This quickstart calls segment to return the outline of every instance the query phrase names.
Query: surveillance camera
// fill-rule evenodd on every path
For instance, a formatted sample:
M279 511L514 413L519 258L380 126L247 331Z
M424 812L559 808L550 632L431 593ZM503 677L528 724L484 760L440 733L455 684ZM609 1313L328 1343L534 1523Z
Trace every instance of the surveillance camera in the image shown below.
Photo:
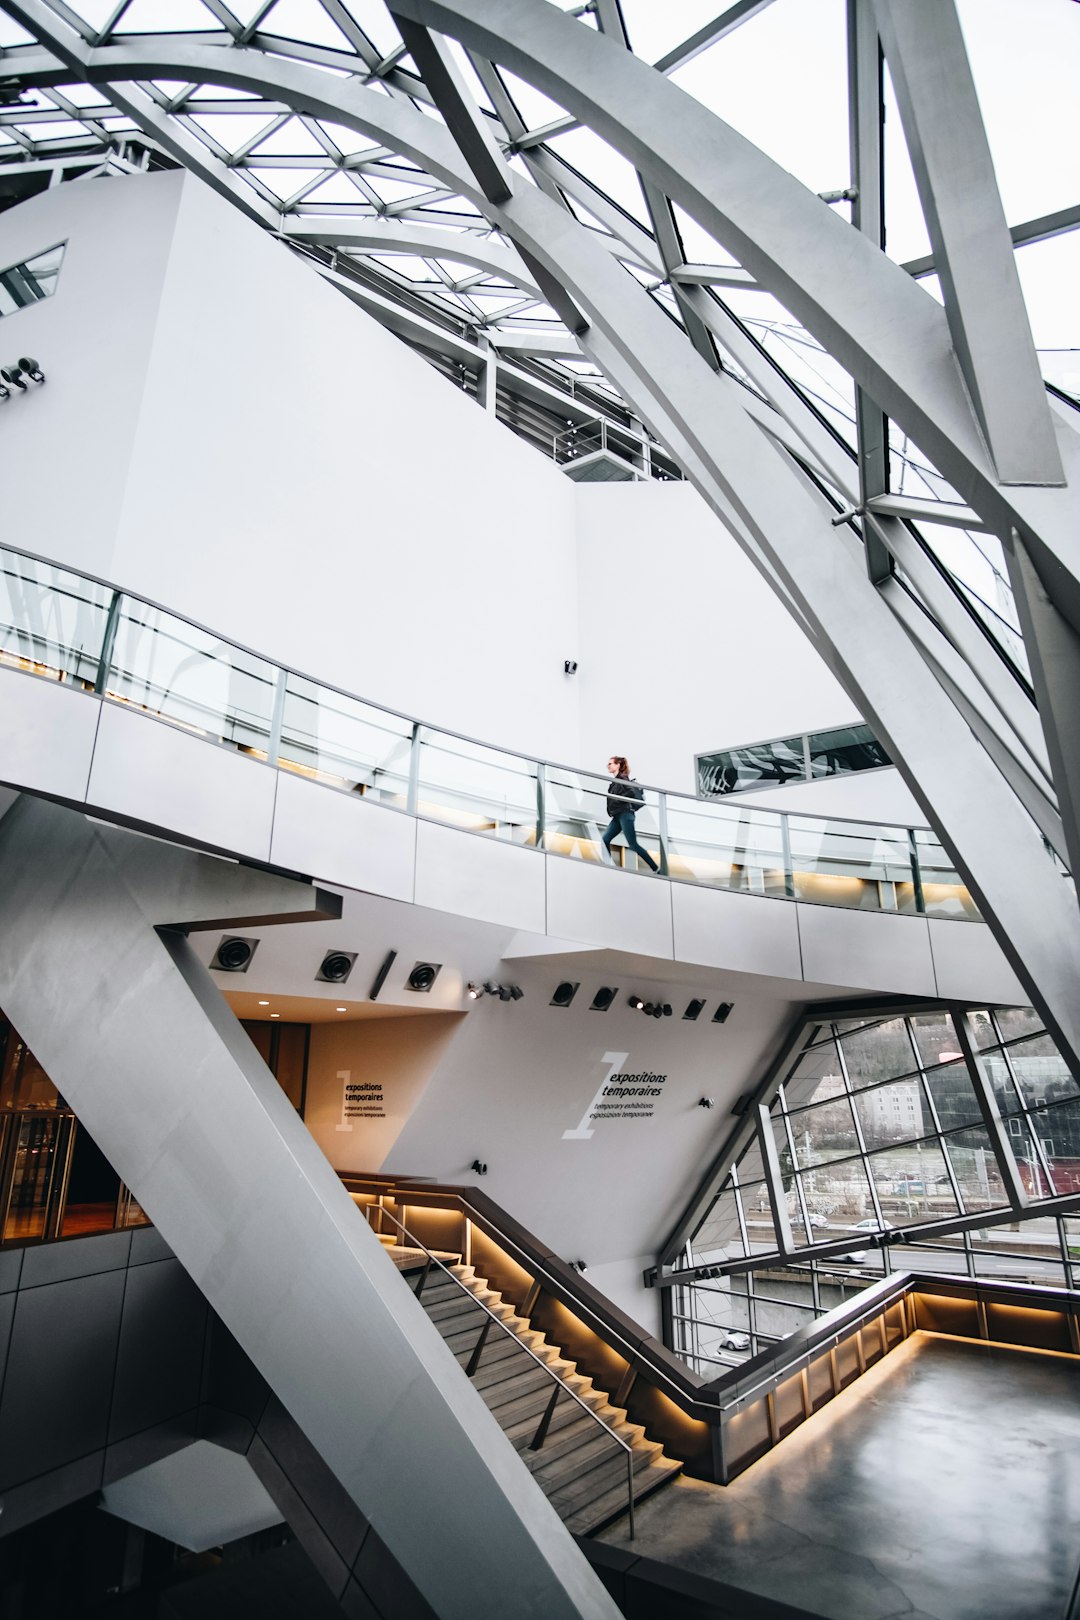
M564 662L564 672L567 676L576 674L578 667L577 661L572 659L566 659Z

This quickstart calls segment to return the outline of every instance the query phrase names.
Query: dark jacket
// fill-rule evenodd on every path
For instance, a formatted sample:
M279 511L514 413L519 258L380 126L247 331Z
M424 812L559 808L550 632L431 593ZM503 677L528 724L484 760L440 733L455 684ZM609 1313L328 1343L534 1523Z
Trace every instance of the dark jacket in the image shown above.
M626 812L635 813L644 803L644 791L633 778L616 777L611 779L607 795L607 815L613 819Z

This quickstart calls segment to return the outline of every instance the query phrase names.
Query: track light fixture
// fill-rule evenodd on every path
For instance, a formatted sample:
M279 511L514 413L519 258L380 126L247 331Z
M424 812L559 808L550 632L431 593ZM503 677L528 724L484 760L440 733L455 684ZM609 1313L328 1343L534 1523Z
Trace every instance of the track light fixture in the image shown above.
M18 362L19 369L27 375L34 383L41 383L45 380L43 372L37 360L30 357L21 357Z
M568 1262L569 1269L574 1270L580 1274L584 1275L588 1269L587 1263L584 1260L579 1259Z
M253 939L234 936L224 936L220 942L211 965L215 970L227 972L246 972L259 942Z
M704 1109L712 1109L715 1105L714 1099L712 1097L704 1096L699 1099L698 1106Z
M486 1163L475 1158L469 1168L478 1176L485 1176L488 1172L488 1167Z
M578 982L564 981L557 986L549 1004L556 1007L567 1008L572 1002L579 987Z
M430 991L441 969L441 965L428 962L416 962L407 979L407 989L419 993L426 993Z
M483 988L472 982L466 983L466 994L467 998L474 1001L480 998L484 992Z
M577 661L572 659L566 659L564 662L564 673L569 676L576 674L578 667Z
M315 977L317 981L334 984L342 984L348 979L356 959L356 952L328 951L324 956L322 963Z
M502 1001L517 1001L523 998L524 993L520 986L515 984L504 984L492 981L485 981L482 987L483 992L490 996L497 997Z
M719 1024L725 1023L733 1009L733 1003L720 1003L713 1016L712 1022Z
M644 1010L645 1004L643 1000L635 994L631 994L628 998L628 1005L635 1010Z
M694 1021L699 1017L705 1006L705 999L692 999L688 1004L683 1015L684 1020Z
M590 1010L608 1011L618 992L617 987L601 987L596 993L591 1004Z

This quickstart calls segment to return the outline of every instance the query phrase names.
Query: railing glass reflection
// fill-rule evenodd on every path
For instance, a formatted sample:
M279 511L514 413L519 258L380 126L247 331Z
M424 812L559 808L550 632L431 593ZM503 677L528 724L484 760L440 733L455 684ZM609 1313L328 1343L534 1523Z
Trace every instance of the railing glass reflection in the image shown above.
M92 579L10 550L0 550L0 663L88 690L332 788L472 832L574 859L645 873L648 865L617 836L608 850L602 839L609 822L606 777L534 760L421 724L292 672L175 615ZM978 911L954 866L933 832L722 804L645 788L635 823L636 838L664 875L680 882L830 906L978 920Z

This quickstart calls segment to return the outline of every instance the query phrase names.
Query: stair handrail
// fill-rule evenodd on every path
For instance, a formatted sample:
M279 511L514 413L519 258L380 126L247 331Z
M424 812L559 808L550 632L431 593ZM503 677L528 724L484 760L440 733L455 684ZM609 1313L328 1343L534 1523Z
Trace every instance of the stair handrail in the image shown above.
M543 1447L560 1393L565 1393L624 1451L626 1459L629 1530L629 1539L635 1539L635 1524L633 1482L634 1472L632 1447L564 1381L557 1371L536 1354L508 1324L493 1311L383 1204L368 1206L379 1211L381 1220L388 1217L409 1242L427 1257L423 1272L413 1292L418 1302L432 1266L436 1266L488 1317L466 1369L466 1376L471 1377L477 1369L492 1321L517 1344L556 1385L529 1449L538 1451Z

